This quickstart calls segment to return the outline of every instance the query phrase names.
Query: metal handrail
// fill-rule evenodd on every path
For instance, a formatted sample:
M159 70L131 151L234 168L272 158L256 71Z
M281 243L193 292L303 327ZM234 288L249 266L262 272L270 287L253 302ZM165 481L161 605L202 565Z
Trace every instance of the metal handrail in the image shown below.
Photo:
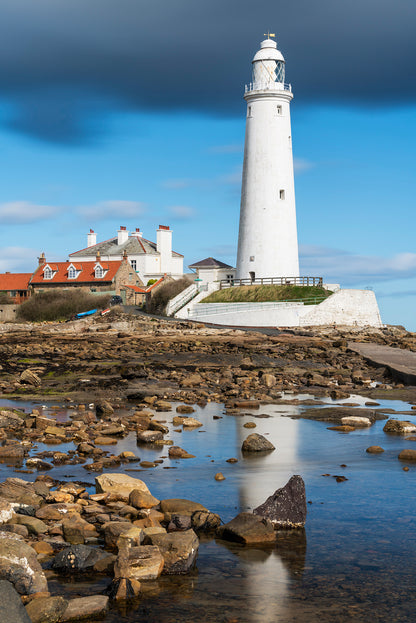
M284 90L285 91L292 92L292 85L290 84L279 82L252 82L245 85L245 93L255 90L263 90L280 91Z
M274 277L258 278L253 280L249 278L228 280L224 279L220 281L220 289L235 287L246 285L289 285L310 286L323 287L323 278L321 277L301 276L303 277Z
M206 316L222 314L237 313L249 311L254 311L253 306L259 306L271 308L288 307L297 307L307 305L316 305L324 301L328 297L314 297L307 299L302 299L278 301L252 302L219 303L205 303L202 301L197 305L209 305L213 308L209 310L205 309L199 309L196 307L189 311L189 317Z

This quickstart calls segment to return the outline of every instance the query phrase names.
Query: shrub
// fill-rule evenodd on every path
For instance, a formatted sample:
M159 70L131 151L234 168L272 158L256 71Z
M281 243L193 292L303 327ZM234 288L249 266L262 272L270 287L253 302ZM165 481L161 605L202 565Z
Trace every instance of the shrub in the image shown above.
M147 283L147 286L145 287L148 287L154 284L155 282L156 284L157 279L149 279Z
M164 315L167 303L181 292L191 285L191 281L185 277L178 280L174 280L160 286L156 291L152 297L148 309L149 313Z
M0 292L0 305L5 305L14 304L14 302L13 298L9 296L6 292Z
M63 290L55 289L50 291L35 294L18 308L17 315L18 319L30 321L34 322L39 321L52 321L69 319L72 315L94 309L103 309L108 306L111 296L110 294L94 295L87 292L76 289L72 290Z

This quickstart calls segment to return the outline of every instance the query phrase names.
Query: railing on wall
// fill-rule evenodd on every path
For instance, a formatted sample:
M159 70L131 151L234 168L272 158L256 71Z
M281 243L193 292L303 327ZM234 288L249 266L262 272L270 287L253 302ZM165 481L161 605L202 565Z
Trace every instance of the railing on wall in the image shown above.
M220 289L239 286L254 285L286 285L309 286L323 287L323 277L317 277L303 276L301 277L273 277L252 279L248 278L244 279L235 279L231 280L225 279L220 281Z

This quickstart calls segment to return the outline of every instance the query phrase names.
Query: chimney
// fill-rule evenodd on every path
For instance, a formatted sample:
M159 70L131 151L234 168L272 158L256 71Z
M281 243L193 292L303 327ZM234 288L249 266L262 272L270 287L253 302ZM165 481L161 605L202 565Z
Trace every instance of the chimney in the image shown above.
M129 234L129 232L127 231L125 226L120 226L120 228L118 232L118 244L119 246L122 245L127 242Z
M96 255L96 262L100 262L101 260L100 252L101 251L97 250Z
M125 251L124 249L123 256L123 261L126 261L127 263L128 258L126 249Z
M96 234L93 229L90 229L90 230L87 236L87 246L88 248L92 246L96 245Z
M159 269L160 273L172 273L172 232L168 226L159 225L159 229L157 231L157 251L160 255L160 265Z
M138 237L142 238L143 236L142 232L139 230L141 229L136 227L135 231L133 233L132 231L132 236Z
M45 253L43 251L38 259L39 265L40 266L45 265L46 263Z

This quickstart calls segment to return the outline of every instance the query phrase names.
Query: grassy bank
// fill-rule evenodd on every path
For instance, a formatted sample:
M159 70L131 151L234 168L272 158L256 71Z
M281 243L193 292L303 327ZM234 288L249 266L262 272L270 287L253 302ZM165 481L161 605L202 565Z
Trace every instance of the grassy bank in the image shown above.
M255 285L251 286L244 286L232 287L214 292L202 301L204 303L219 303L242 302L263 302L305 300L305 302L315 298L321 300L327 297L332 293L320 287L314 286L274 285Z

